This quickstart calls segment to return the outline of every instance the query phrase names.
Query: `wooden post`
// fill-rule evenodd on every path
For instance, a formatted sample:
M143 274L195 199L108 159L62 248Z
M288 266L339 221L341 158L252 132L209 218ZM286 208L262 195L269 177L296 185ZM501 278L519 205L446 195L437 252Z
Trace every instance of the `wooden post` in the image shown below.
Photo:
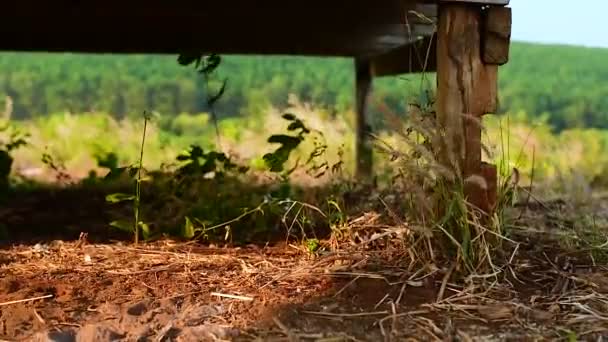
M437 84L438 88L437 107L438 120L445 133L440 156L443 163L456 172L457 177L464 180L464 191L468 201L488 214L493 210L496 199L487 197L495 193L494 177L487 176L493 169L482 163L481 132L481 119L484 114L495 112L497 103L497 64L485 64L482 60L481 46L482 38L482 4L451 3L440 3L437 37Z
M355 75L356 91L355 95L356 107L356 136L355 138L356 178L363 181L368 181L372 178L373 162L373 153L369 135L371 132L371 128L368 123L367 118L367 114L368 102L372 87L372 75L371 64L369 60L359 58L355 58Z

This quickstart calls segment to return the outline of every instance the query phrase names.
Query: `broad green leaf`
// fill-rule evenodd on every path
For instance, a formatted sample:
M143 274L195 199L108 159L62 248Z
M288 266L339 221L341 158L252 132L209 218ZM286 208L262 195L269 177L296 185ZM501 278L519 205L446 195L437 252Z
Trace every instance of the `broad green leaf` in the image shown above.
M144 240L148 240L150 237L150 231L149 226L145 223L140 221L138 225L142 233L142 236Z
M178 59L177 59L179 64L185 66L189 65L195 62L200 61L202 54L201 53L193 52L187 52L179 54Z
M304 126L303 122L299 120L295 120L297 121L294 121L289 124L287 129L290 131L294 131L295 130L300 129L305 133L309 133L309 132L308 128Z
M112 170L118 169L118 164L119 160L117 154L112 152L104 154L101 154L96 156L98 166ZM123 169L125 168L120 168Z
M118 203L126 201L130 201L135 199L135 196L130 194L120 193L113 193L115 194L110 194L106 196L106 201L112 203Z
M209 74L213 72L220 65L221 61L221 56L217 54L211 54L205 58L205 65L200 71L200 73L207 74Z
M273 135L269 137L267 141L270 143L276 143L295 148L296 147L301 143L301 138L297 137L290 136L288 135L279 134L277 135Z
M185 238L190 239L194 237L195 235L195 231L194 226L189 218L189 217L186 216L185 219L185 223L182 229L182 236Z
M120 230L131 233L132 231L133 233L133 227L132 223L124 221L119 220L117 221L113 221L109 223L109 225Z
M120 202L134 200L135 196L133 195L121 193L113 193L115 194L110 194L106 196L106 201L112 203L118 203Z
M282 118L286 120L292 121L296 120L296 116L294 114L288 113L286 113L282 115Z
M175 158L179 161L188 161L192 159L191 156L192 155L186 154L181 154L183 155L179 155Z

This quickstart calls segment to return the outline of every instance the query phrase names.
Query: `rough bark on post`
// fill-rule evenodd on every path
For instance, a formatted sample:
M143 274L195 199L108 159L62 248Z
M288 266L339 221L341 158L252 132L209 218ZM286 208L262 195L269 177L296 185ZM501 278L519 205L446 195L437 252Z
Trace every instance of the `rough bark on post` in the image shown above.
M482 37L482 55L484 63L489 64L503 65L508 62L512 22L512 13L511 8L504 7L491 6L484 11Z
M497 100L497 65L484 64L481 55L481 32L482 8L480 4L442 3L439 8L439 15L437 45L437 84L438 88L437 107L438 119L444 134L440 158L445 165L456 171L458 178L473 180L465 183L465 195L470 203L489 213L493 208L495 200L488 198L488 185L477 180L482 179L487 170L482 170L481 119L484 114L495 111Z
M368 101L372 86L372 81L371 64L368 60L357 58L355 59L356 105L356 135L355 139L356 175L357 179L368 181L372 178L373 161L372 148L369 135L372 132L367 120L367 113Z

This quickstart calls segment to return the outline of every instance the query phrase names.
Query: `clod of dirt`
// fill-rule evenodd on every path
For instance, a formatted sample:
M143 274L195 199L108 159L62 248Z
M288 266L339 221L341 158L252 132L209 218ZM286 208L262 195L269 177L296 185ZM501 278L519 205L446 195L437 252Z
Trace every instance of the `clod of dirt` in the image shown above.
M198 341L207 341L205 340L214 341L219 339L222 340L228 340L239 336L239 331L236 329L230 328L214 325L200 325L202 326L190 327L186 327L181 330L178 337L176 338L176 342Z
M185 326L196 326L201 324L210 317L215 316L221 315L224 311L221 306L203 305L201 306L193 306L189 308L182 313L182 320Z
M32 339L33 342L76 342L75 332L72 330L66 330L64 331L42 332L35 335Z
M21 288L21 285L19 281L10 279L0 285L0 293L6 294L10 294L17 291Z
M171 321L162 328L160 330L157 334L155 340L156 341L164 341L168 339L170 340L174 340L178 335L180 331L180 330L174 327L174 322ZM143 334L139 336L142 336L141 341L142 339L150 335L143 335Z
M136 316L140 316L148 310L148 301L141 301L131 306L127 309L127 313L130 315Z
M58 284L51 288L53 290L50 292L54 293L55 299L55 301L62 303L66 303L72 301L73 299L73 287L69 285L65 284Z
M88 324L80 328L76 337L76 342L87 342L91 341L106 342L113 342L124 338L126 334L120 331L115 327L102 324Z

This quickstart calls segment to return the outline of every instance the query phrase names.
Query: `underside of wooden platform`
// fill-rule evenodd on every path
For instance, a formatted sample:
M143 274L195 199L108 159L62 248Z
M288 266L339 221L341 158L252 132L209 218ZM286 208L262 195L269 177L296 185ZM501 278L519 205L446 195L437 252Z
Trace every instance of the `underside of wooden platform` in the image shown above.
M411 54L407 45L426 37L423 44L416 50L425 50L435 29L437 1L397 0L309 0L301 2L278 0L253 1L237 0L210 1L202 0L133 0L129 1L103 0L20 0L3 3L0 24L0 50L11 51L81 52L88 53L177 53L189 50L230 54L327 56L359 57L372 60L378 58L387 62ZM398 70L375 63L378 75L420 70L422 65L414 59L401 65ZM485 3L504 4L508 0L463 0ZM434 65L427 65L425 70L434 69ZM408 65L411 70L403 70L403 65Z
M437 117L445 139L439 152L440 158L446 168L467 179L473 176L483 177L487 184L486 188L466 187L466 197L485 213L490 214L496 199L496 167L482 163L481 154L481 128L474 121L496 110L498 66L507 63L511 30L511 10L504 7L510 0L307 0L300 2L280 0L172 0L14 0L2 5L3 14L0 18L0 51L38 51L53 52L178 54L184 52L231 54L324 56L354 57L355 62L356 82L356 176L360 179L369 179L371 175L372 152L366 114L373 77L437 70Z

